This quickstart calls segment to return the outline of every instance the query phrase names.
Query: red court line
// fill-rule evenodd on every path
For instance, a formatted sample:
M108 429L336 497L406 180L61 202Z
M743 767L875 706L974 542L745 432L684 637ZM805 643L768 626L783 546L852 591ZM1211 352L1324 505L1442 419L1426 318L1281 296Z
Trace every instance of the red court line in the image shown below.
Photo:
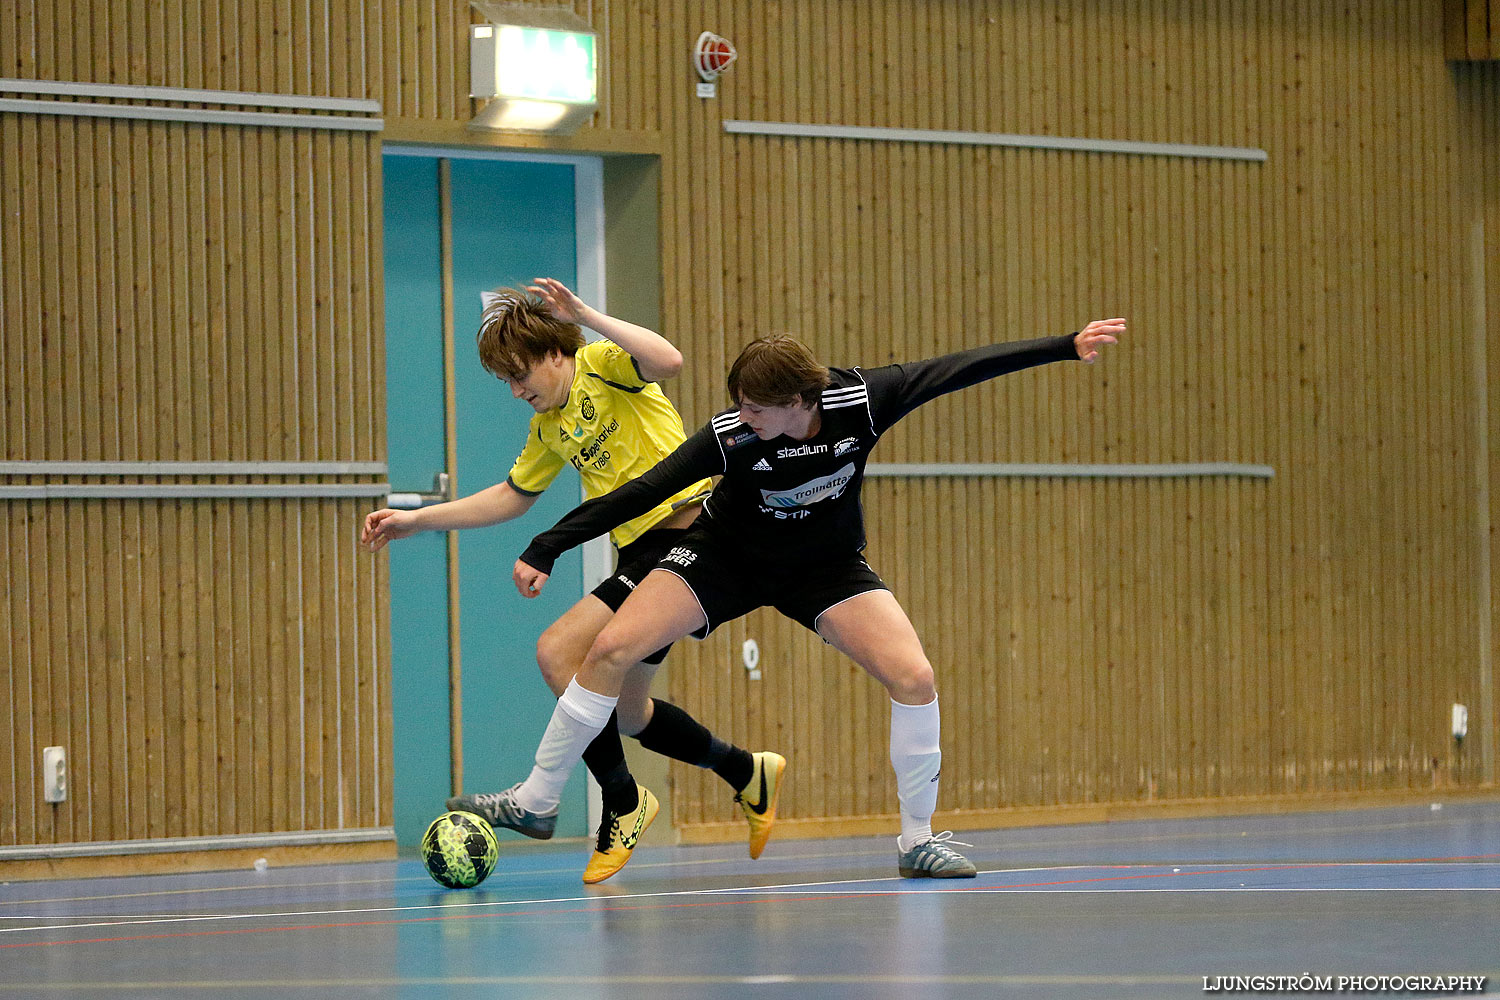
M53 941L21 942L0 945L0 949L30 948L246 934L258 934L310 930L384 926L505 916L524 916L578 913L601 913L717 906L732 906L779 902L821 902L908 894L906 889L855 893L821 893L778 896L773 892L753 898L691 902L609 905L527 911L496 909L478 913L334 923L324 923L257 928L238 928ZM1350 862L1313 862L1281 865L1171 872L1156 872L1010 884L999 887L1008 889L1045 888L1065 885L1226 874L1236 874L1351 866ZM1472 856L1358 863L1383 865L1454 862L1500 858L1500 853ZM960 893L997 888L992 885L972 885L928 891Z

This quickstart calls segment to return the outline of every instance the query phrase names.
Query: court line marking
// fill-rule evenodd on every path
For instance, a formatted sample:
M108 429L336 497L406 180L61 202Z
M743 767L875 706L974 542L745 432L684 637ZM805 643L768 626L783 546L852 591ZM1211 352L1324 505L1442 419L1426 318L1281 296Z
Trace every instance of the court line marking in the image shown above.
M1119 837L1094 837L1059 842L1055 839L1014 840L1003 838L1004 830L969 831L970 835L1000 834L999 843L978 845L985 849L1015 851L1036 847L1047 848L1156 843L1208 838L1217 840L1227 835L1225 831L1214 830L1138 836L1122 830ZM284 883L258 883L235 886L210 886L101 895L0 901L0 906L37 905L110 899L147 898L167 895L281 889L290 887ZM1453 819L1452 815L1369 825L1324 826L1304 829L1240 831L1237 838L1282 837L1316 834L1340 835L1355 832L1387 831L1438 825ZM844 859L886 857L890 852L883 850L836 850L788 855L777 854L766 859L775 863L832 858ZM740 863L741 857L719 858L685 858L668 861L651 861L641 858L631 865L633 871L657 868L676 868ZM387 879L339 880L294 883L298 888L426 881L426 876L412 876L393 876ZM1240 817L1202 817L1204 821L1230 826L1268 818L1268 814L1250 814ZM575 867L556 867L514 873L517 878L575 872ZM1495 804L1487 801L1449 803L1452 808L1475 807L1481 810ZM709 850L722 845L687 845L673 848L680 851ZM1135 824L1170 822L1174 820L1133 819L1120 822ZM1328 862L1335 864L1384 864L1409 862L1372 861L1368 862ZM1047 829L1056 831L1095 824L1068 824ZM1134 861L1123 864L1143 866L1170 862ZM278 872L315 866L302 865L277 868ZM398 865L402 861L380 861L364 863ZM1034 870L1060 870L1070 866L1051 866ZM1236 864L1227 860L1201 864ZM182 874L200 876L215 873L195 872ZM1070 867L1107 867L1111 865L1072 866ZM101 876L101 878L124 878L133 876ZM1480 855L1475 858L1496 857L1500 855ZM540 856L533 853L515 857Z
M953 893L971 894L1002 893L1043 895L1064 892L1117 893L1124 892L1340 892L1497 892L1500 886L1230 886L1138 888L1127 890L1108 888L1058 889L1066 883L1050 883L1046 886L961 886L900 889L878 888L840 890L836 895L886 895ZM96 921L92 923L59 924L55 927L28 926L0 928L1 933L217 920L388 912L403 912L423 906L337 910L264 912L233 914L141 914L13 915L0 918L9 921ZM593 901L604 902L669 895L648 893L628 896L597 896L436 905L429 908L445 909ZM790 887L747 887L686 891L685 895L835 895L825 889Z
M138 892L10 900L0 899L0 907L143 898L204 893L245 892L380 884L425 883L430 880L424 875L394 875L385 878L365 879L332 879L313 882L302 880L292 883L259 881L240 885L191 887ZM1107 844L1161 842L1202 836L1176 834L1142 838L1102 838L1067 842L1061 845L1042 841L982 845L985 849L1018 850L1034 846L1065 847ZM987 870L981 874L1030 871L1065 870L1072 868L1108 868L1182 866L1182 862L1133 861L1116 863L1040 866L1025 868ZM688 859L655 862L639 859L631 865L632 871L740 863L744 858L730 858ZM889 852L883 851L835 851L789 855L778 854L766 859L772 863L837 858L885 857ZM508 872L510 878L524 878L573 873L577 868L571 866ZM1377 860L1366 861L1286 862L1299 864L1364 865L1416 864L1419 860ZM1500 853L1459 857L1431 859L1431 863L1483 863L1484 859L1500 858ZM1394 824L1385 827L1325 828L1317 832L1340 833L1352 830L1391 829L1423 824ZM1208 865L1250 864L1255 862L1223 860L1191 862L1187 864ZM224 871L181 873L185 876L238 874L238 869ZM276 869L277 873L322 866L290 866ZM399 865L412 863L408 861L380 861L367 864ZM676 849L691 849L706 845L686 845ZM100 878L126 878L134 876L103 876Z
M67 990L92 989L252 989L297 988L312 989L442 985L461 986L514 985L716 985L833 984L922 984L1046 986L1092 985L1105 986L1170 985L1198 984L1202 977L1175 975L1007 975L951 974L917 975L764 974L743 976L645 975L593 976L540 975L439 977L419 976L400 978L125 982L27 983L0 983L0 991L34 989Z
M426 880L426 876L395 876L387 878L348 880L331 880L319 882L299 881L294 883L262 882L254 884L223 886L205 886L175 889L154 890L130 893L101 894L88 896L54 897L13 900L0 900L0 906L41 905L123 899L139 899L203 893L246 891L264 891L273 889L308 888L373 884L389 884L422 880ZM216 872L190 874L227 874L237 870L223 870ZM99 876L104 879L118 876ZM5 914L0 914L0 919L6 919ZM289 871L287 867L277 871ZM177 877L168 873L167 877Z
M0 916L0 921L78 920L102 919L145 921L158 920L169 916L179 919L216 919L224 914L179 914L157 913L155 914L88 914L6 915Z
M296 910L230 914L102 914L2 915L0 920L37 919L96 919L106 916L114 920L137 920L151 922L201 919L206 920L268 916L323 915L337 913L386 912L439 908L489 907L597 900L648 898L682 895L704 895L808 890L905 880L890 876L884 877L718 887L620 895L603 893L586 896L512 900L488 900L345 910ZM1295 862L1269 866L1240 863L1240 867L1227 867L1222 863L1179 863L1161 862L1101 865L1087 864L985 870L983 875L1033 875L1041 873L1096 870L1137 872L1141 874L1109 876L1101 879L1071 880L1033 884L1029 891L1041 891L1051 887L1079 881L1111 881L1196 874L1238 874L1276 870L1313 870L1323 868L1449 867L1453 868L1500 867L1500 861L1483 860L1500 855L1478 855L1458 857L1396 861L1321 862ZM933 882L903 892L978 891L978 887L954 884L940 888ZM274 888L301 888L304 882ZM867 890L889 894L890 889ZM39 903L55 903L63 900L43 900ZM1489 887L1447 887L1482 889ZM366 880L378 883L386 880Z
M47 897L13 900L0 899L0 906L48 905L57 903L139 898L206 893L342 886L387 883L430 883L427 875L404 876L394 875L388 878L351 880L335 879L314 882L300 881L289 883L260 881L232 886L205 886L71 897ZM720 858L686 858L670 861L649 861L639 858L631 867L634 872L650 868L681 868L695 866L738 864L744 860L743 856ZM886 857L890 852L886 851L831 851L803 854L780 854L768 859L777 863L834 858ZM571 864L565 867L551 867L509 872L511 879L577 873L578 867ZM193 876L241 874L240 868L214 871L181 873L184 877ZM379 861L366 863L392 865L413 864L412 858L395 861ZM276 872L326 866L302 865L272 868ZM676 849L691 850L709 845L685 845ZM157 873L158 877L178 877L177 873ZM133 878L137 876L100 876L98 878Z
M449 916L431 916L384 920L356 921L257 928L235 928L155 934L141 934L109 938L80 939L0 944L0 949L47 947L88 944L114 943L244 934L279 933L295 931L383 927L405 924L481 918L493 914L477 913L460 913ZM739 905L765 901L753 899L663 903L657 906L582 907L569 910L511 911L517 916L549 915L579 913L596 915L603 912L657 909ZM804 897L786 896L777 901L787 904L809 901L834 901L858 898L860 893L830 893ZM913 894L918 890L894 890L887 895ZM1242 889L1203 889L1181 891L1250 891ZM1077 891L1103 894L1113 890L1088 889ZM1173 889L1139 891L1169 892ZM1272 892L1281 891L1270 888L1258 891ZM1322 891L1340 891L1335 888Z
M427 882L427 878L419 875L357 880L331 880L322 882L266 883L239 886L197 887L175 890L0 901L4 905L54 905L60 903L145 898L215 892L262 891L376 884ZM980 874L1023 874L1054 871L1097 870L1136 870L1172 867L1183 870L1221 868L1227 865L1252 865L1258 862L1143 862L1034 866L986 870ZM1337 867L1448 866L1483 867L1500 866L1499 854L1426 859L1350 861L1298 861L1277 863L1298 868ZM786 887L841 885L899 880L893 876L871 878L776 884L766 886L724 887L682 891L707 893L736 891L740 888L762 890ZM0 919L81 919L102 916L98 914L28 916L0 913ZM512 873L515 878L572 872L571 868ZM174 917L201 916L206 919L223 916L219 914L190 915L173 914ZM655 865L635 865L633 870L649 867L672 867L668 862ZM622 898L602 895L572 898ZM432 904L435 905L481 905L477 903ZM165 913L141 916L165 917ZM111 918L128 915L110 914Z
M99 919L94 915L52 916L53 920L84 919L92 922L0 928L0 934L171 924L422 912L433 910L496 910L513 907L586 902L606 905L584 908L592 912L634 908L609 905L633 900L728 896L769 897L778 894L811 898L930 893L973 893L1041 894L1048 892L1119 892L1119 889L1058 889L1062 886L1205 875L1242 875L1278 871L1302 871L1340 867L1430 867L1444 864L1446 859L1423 859L1409 862L1364 862L1353 865L1331 862L1245 867L1204 866L1187 871L1154 871L1078 879L1066 879L1009 886L954 885L901 889L880 888L831 890L838 886L860 886L874 883L906 881L895 877L820 881L764 886L741 886L604 895L501 900L322 910L301 910L183 916L177 915ZM1431 892L1497 891L1500 887L1274 887L1181 887L1128 890L1138 892L1394 892L1398 891ZM1168 866L1155 864L1138 866L1069 866L985 871L984 875L1028 874L1080 870L1161 869ZM464 913L443 917L407 918L411 920L452 919L484 915L477 913ZM313 924L299 930L350 925ZM24 944L0 944L0 949L28 946ZM1467 861L1446 862L1456 867L1468 867ZM293 928L262 928L265 932ZM35 942L39 944L62 944L71 942Z
M212 936L395 926L405 924L481 918L492 914L459 913L449 916L434 916L266 927L249 927L153 934L139 934L108 938L77 939L0 944L0 950L27 948L177 939ZM511 911L517 916L556 915L577 913L592 914L636 910L737 905L765 901L752 898L738 900L663 903L657 906L622 906L584 907L568 910ZM1131 890L1136 893L1181 892L1278 892L1319 891L1328 892L1351 891L1389 891L1380 889L1348 890L1334 888L1307 890L1202 888L1198 889L1157 889ZM781 897L778 901L782 903L847 900L871 893L813 893L802 897L793 894ZM1069 890L1073 894L1105 894L1115 891L1104 889ZM917 890L893 890L885 895L915 894ZM1025 893L1020 889L997 889L996 892ZM82 929L75 926L51 928L57 930ZM1409 891L1436 891L1413 889ZM1471 891L1461 889L1448 891Z

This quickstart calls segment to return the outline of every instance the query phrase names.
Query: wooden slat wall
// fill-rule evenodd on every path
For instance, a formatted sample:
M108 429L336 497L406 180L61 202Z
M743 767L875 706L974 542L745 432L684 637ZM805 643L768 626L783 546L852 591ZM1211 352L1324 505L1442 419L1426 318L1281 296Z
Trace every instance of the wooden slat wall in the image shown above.
M1451 60L1500 60L1500 4L1493 0L1444 0L1446 55Z
M1438 4L1161 0L1148 4L879 0L685 3L578 0L574 7L602 32L606 76L598 132L653 130L662 134L663 327L690 359L674 393L691 424L723 406L722 373L743 342L765 331L795 329L833 362L876 364L982 342L1072 329L1096 315L1128 315L1133 334L1101 367L1034 371L930 405L891 434L880 461L1228 461L1272 464L1273 481L877 481L866 488L872 558L909 609L936 665L946 713L943 809L989 809L1477 786L1495 780L1446 734L1450 703L1481 704L1481 621L1496 608L1482 586L1480 421L1465 232L1478 211L1496 242L1494 77L1457 74L1444 60L1444 12ZM0 117L1 245L46 249L2 256L8 457L382 458L377 149L364 137ZM153 785L143 746L94 766L117 788L87 820L108 830L40 830L32 748L88 726L99 744L145 729L191 734L218 789L196 812L204 829L331 824L333 775L351 775L344 822L366 826L383 806L383 740L382 561L357 561L349 547L357 504L50 504L8 509L9 745L0 764L13 838L147 835L153 794L164 824L180 791ZM82 24L42 1L11 8L0 34L5 74L376 96L386 117L466 120L466 3L450 0L378 5L269 0L257 6L123 5ZM892 814L884 692L798 627L760 612L672 655L671 695L737 743L782 748L795 768L783 810L792 820ZM1008 132L1262 147L1266 164L724 135L724 118ZM674 769L675 821L704 830L734 815L717 778ZM710 102L694 97L687 48L705 27L729 36L742 54ZM255 722L299 701L291 673L249 695L267 662L296 656L318 683L295 731ZM238 762L269 759L308 746L307 801L324 815L303 821L295 771L257 781ZM183 551L195 554L192 585L212 600L151 603L183 580ZM747 681L737 651L749 635L761 642L765 680ZM212 689L212 726L187 710ZM1486 270L1490 316L1500 287L1492 259ZM172 251L205 233L204 255Z
M1500 104L1500 63L1484 67L1474 99L1472 120L1483 123L1470 137L1480 141L1480 152L1476 157L1483 201L1483 315L1487 327L1474 331L1489 344L1485 374L1489 388L1487 411L1479 417L1487 422L1488 433L1489 545L1490 682L1489 689L1492 704L1500 698L1500 590L1496 589L1495 578L1500 569L1500 391L1500 353L1490 341L1488 333L1500 319L1500 116L1493 113ZM1491 743L1500 757L1500 718L1493 711L1488 721Z
M716 26L741 48L718 116L1262 146L1267 165L719 136L692 156L730 178L692 210L735 221L721 233L705 226L683 256L700 267L666 302L677 335L714 360L763 329L798 329L827 356L877 362L998 338L1071 328L1098 314L1131 316L1133 341L1097 371L1040 371L927 407L890 436L885 461L1242 461L1274 464L1276 481L883 483L866 488L874 559L906 602L938 667L947 710L946 809L1410 788L1476 779L1445 735L1449 702L1477 703L1471 398L1462 332L1460 210L1453 201L1455 108L1434 14L1396 3L1363 8L1161 4L1150 8L1026 5L842 7L837 19L815 4L721 8ZM794 627L762 613L673 675L677 693L743 742L784 746L800 761L791 816L852 816L895 809L884 753L884 694ZM676 814L689 823L727 817L716 781L683 770ZM751 686L732 663L743 636L756 635L766 653L767 681ZM717 371L694 377L698 418L717 400ZM707 294L723 253L723 347ZM824 61L797 65L785 38L802 38ZM681 100L684 126L713 108Z
M1488 468L1488 543L1490 676L1489 697L1492 703L1500 684L1500 599L1494 593L1496 567L1500 567L1500 354L1488 334L1500 316L1500 114L1500 61L1459 66L1454 69L1459 93L1461 152L1466 168L1464 221L1471 264L1469 303L1475 314L1469 329L1477 345L1483 345L1486 363L1474 375L1485 380L1487 388L1484 410L1473 415L1475 420L1483 422L1487 433L1487 449L1480 453L1481 468ZM1493 744L1500 741L1500 723L1491 712L1486 720Z
M356 133L0 114L0 351L4 351L3 457L8 460L369 461L384 454L378 137ZM376 826L390 824L387 592L382 565L357 553L355 527L366 500L62 500L2 502L6 592L0 608L0 702L10 738L0 742L0 845ZM280 2L234 5L108 3L79 17L74 5L41 0L7 5L0 19L0 77L364 97L376 87L379 23L367 34L360 5ZM72 769L69 800L56 808L40 800L40 747L66 745Z
M1001 339L1072 330L1094 316L1128 315L1131 340L1099 367L1040 370L929 405L890 434L880 461L1087 462L1234 461L1274 465L1275 480L1029 481L877 481L866 486L872 558L911 612L938 670L945 712L944 810L1386 791L1485 783L1474 738L1458 750L1447 734L1450 703L1481 704L1481 618L1495 609L1480 580L1477 392L1465 299L1466 263L1459 112L1439 5L1164 1L1149 3L769 2L574 4L603 33L606 82L598 127L662 131L664 328L689 357L690 372L673 390L691 424L723 406L722 373L742 343L766 331L796 330L829 360L875 364ZM795 819L894 813L884 692L800 628L763 611L673 655L671 694L736 742L787 751L795 765L784 813ZM1266 164L723 134L724 118L946 129L1261 147ZM387 18L388 113L423 116L421 56L393 16ZM705 27L731 38L741 55L711 102L695 98L685 59L690 42ZM727 794L712 775L674 769L675 821L690 828L732 819ZM1493 203L1496 99L1492 89L1472 97L1487 131L1463 148L1482 151ZM437 79L439 116L467 117L460 65ZM750 683L737 663L743 638L759 639L765 680Z

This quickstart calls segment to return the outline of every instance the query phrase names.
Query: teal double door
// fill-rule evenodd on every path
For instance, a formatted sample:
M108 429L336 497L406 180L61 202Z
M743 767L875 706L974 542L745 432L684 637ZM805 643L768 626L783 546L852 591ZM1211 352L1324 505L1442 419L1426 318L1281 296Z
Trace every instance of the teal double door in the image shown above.
M522 287L538 276L556 277L594 303L602 302L600 261L602 181L597 162L582 158L508 156L467 158L451 151L411 149L383 156L389 478L395 491L430 492L436 473L448 472L460 497L504 480L523 443L532 411L480 365L474 345L482 291L502 285ZM537 599L523 600L511 584L511 566L530 538L575 506L581 498L577 478L564 473L523 518L507 524L458 532L454 566L445 533L425 533L388 546L390 560L395 831L400 846L412 847L447 798L456 763L466 791L496 791L524 778L555 701L535 666L535 642L543 630L583 594L582 558L576 550L558 564L546 591ZM586 789L581 767L568 786L559 819L559 836L583 835L587 828ZM449 668L456 656L461 669L460 739L454 761ZM452 289L453 372L448 376L444 359L444 287ZM450 392L456 417L450 429L445 414Z

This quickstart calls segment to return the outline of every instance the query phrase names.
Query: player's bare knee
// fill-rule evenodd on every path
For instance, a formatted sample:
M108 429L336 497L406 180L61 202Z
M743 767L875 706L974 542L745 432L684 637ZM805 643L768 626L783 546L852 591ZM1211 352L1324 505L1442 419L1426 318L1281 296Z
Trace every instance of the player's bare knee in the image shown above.
M605 673L622 680L625 674L638 660L638 655L632 648L627 638L607 627L595 640L585 661L585 669L592 674Z
M924 659L897 672L886 685L892 699L902 704L921 705L930 703L936 696L935 675L931 664Z
M560 696L578 669L579 664L571 650L571 643L562 631L552 627L543 632L537 643L536 651L537 661L544 680L555 694Z

